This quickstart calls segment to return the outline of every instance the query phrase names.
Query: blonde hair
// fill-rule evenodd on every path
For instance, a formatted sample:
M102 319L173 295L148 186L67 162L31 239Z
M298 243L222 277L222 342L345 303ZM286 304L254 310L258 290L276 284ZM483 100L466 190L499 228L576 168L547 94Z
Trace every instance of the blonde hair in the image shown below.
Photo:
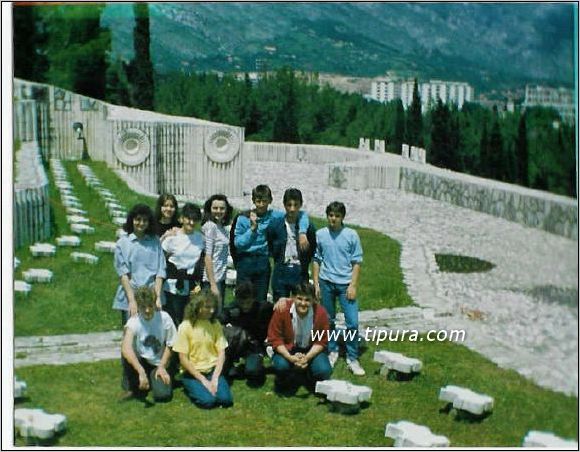
M191 300L186 307L184 313L184 320L188 320L191 324L193 326L198 319L200 309L205 305L209 303L213 305L214 311L209 321L213 323L216 319L217 313L218 300L216 296L211 291L204 290L196 294L192 295Z

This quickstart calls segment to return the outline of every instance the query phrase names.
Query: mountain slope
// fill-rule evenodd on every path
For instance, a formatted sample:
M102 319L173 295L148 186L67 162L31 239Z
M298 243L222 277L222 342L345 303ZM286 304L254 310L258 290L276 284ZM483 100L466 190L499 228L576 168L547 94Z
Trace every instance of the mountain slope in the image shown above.
M574 74L574 49L573 4L425 3L255 3L198 2L194 3L151 3L152 52L156 69L163 72L179 69L194 70L254 71L256 59L266 61L269 68L289 64L298 69L363 76L375 76L392 69L407 71L425 77L465 80L479 88L535 81L572 85ZM132 16L130 4L109 4L103 21L113 29L115 52L127 58L132 54Z

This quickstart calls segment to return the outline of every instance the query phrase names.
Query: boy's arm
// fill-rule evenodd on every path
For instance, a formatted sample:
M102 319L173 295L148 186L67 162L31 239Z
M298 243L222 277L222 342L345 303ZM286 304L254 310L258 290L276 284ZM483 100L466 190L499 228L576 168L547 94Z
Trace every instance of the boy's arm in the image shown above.
M351 281L347 289L346 295L348 300L356 300L356 294L361 265L358 263L354 263L352 271L352 276Z
M253 243L257 236L257 225L256 221L252 222L247 217L240 215L236 224L235 230L234 243L237 249L242 250L248 249Z
M139 380L139 389L145 390L149 390L149 384L147 375L144 369L140 363L134 351L133 346L134 332L129 328L125 327L124 332L121 349L122 355L127 361L135 370L138 374Z
M169 384L171 381L170 377L166 369L168 364L171 357L172 352L170 348L166 345L161 359L159 364L155 372L155 378L159 379L160 378L165 384Z
M313 260L312 267L312 275L313 283L315 290L315 295L318 300L320 300L320 293L319 278L320 266L318 261L317 260Z
M308 214L304 211L300 211L298 220L299 234L299 247L302 252L306 252L309 248L310 245L308 241L306 233L310 225L309 220Z

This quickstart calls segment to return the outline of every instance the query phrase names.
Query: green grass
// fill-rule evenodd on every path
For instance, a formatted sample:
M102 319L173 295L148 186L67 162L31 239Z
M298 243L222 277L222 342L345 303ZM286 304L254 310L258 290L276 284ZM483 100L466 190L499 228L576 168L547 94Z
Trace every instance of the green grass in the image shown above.
M265 386L249 389L242 380L233 383L234 407L230 409L201 410L189 402L181 388L176 389L172 402L148 407L137 401L119 402L121 365L118 360L63 366L42 366L17 369L17 376L28 383L28 399L16 407L42 407L46 412L66 414L68 421L68 430L56 444L63 447L104 446L130 446L169 447L215 446L276 447L290 446L331 447L392 447L393 441L383 436L386 423L407 420L429 427L434 433L448 436L452 446L521 446L522 439L529 430L547 430L566 438L577 438L577 399L539 388L513 371L504 370L463 346L450 343L425 342L391 342L383 347L421 359L424 364L423 372L410 381L392 381L378 375L379 364L372 361L374 346L370 346L360 358L367 371L367 377L357 378L349 374L342 359L337 365L333 377L371 386L373 390L370 404L355 415L344 415L330 412L325 404L302 388L295 397L279 398L273 391L273 375L269 374ZM495 397L494 412L480 422L457 421L453 414L440 411L446 405L438 400L439 389L446 384L462 385ZM17 445L23 445L23 439L17 439Z
M111 223L105 205L96 190L87 186L77 168L78 162L63 162L74 192L88 212L90 223L96 230L95 235L81 235L81 246L77 248L57 247L56 257L32 257L28 247L19 248L15 253L22 263L15 272L15 279L23 279L21 272L29 268L46 268L53 271L53 282L49 284L34 283L31 293L27 296L16 294L14 308L15 336L64 334L105 331L119 328L119 314L110 307L119 280L114 270L112 254L94 251L94 243L101 240L116 241L116 227ZM402 272L399 265L401 245L383 234L364 228L356 228L360 235L364 251L364 266L361 273L358 295L361 309L379 309L413 304L402 281ZM89 166L109 190L115 194L120 203L127 209L139 202L154 206L156 198L136 194L112 171L102 162L82 162ZM53 237L47 242L56 243L55 238L61 235L72 235L66 220L66 214L50 172L50 191ZM73 263L70 254L73 250L99 255L101 261L96 265ZM326 225L325 221L314 218L313 221L318 229ZM228 290L226 300L232 300L231 290Z
M462 273L485 272L489 271L496 266L493 263L473 257L467 256L447 254L435 254L435 258L440 271L445 272Z

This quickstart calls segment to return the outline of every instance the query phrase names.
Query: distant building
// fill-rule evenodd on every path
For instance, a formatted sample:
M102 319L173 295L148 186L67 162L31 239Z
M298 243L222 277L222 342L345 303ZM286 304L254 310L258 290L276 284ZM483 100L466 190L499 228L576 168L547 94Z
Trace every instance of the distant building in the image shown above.
M460 109L465 102L469 102L473 101L474 95L474 90L468 83L452 81L430 80L426 82L417 83L422 104L422 111L426 110L439 99L445 104L455 104ZM414 85L414 79L410 78L404 78L388 75L387 77L374 80L371 85L371 89L370 98L382 102L387 102L401 98L404 107L407 108L411 105L412 101Z
M573 90L562 87L555 88L537 85L526 85L523 107L531 107L536 106L551 107L557 110L564 122L572 123L575 119L575 105L574 101Z

